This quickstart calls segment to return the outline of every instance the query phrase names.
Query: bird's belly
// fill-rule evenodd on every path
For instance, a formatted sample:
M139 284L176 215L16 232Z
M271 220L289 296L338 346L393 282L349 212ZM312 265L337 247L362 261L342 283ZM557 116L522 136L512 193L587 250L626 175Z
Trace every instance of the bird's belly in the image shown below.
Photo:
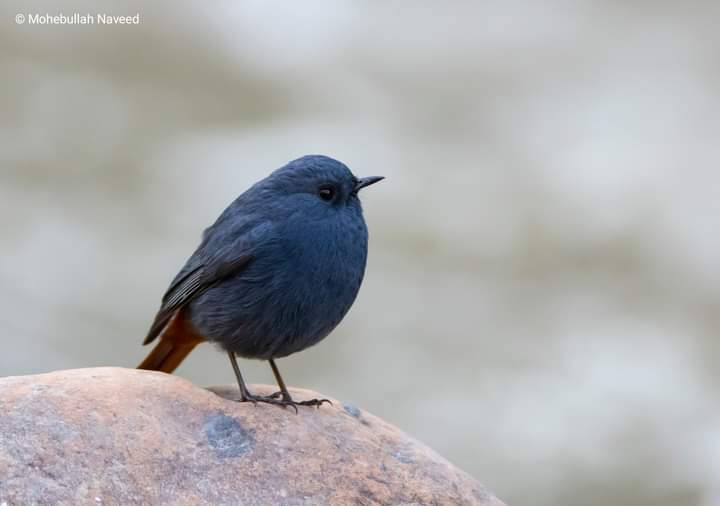
M362 278L362 271L346 272L330 269L317 269L313 272L290 272L286 270L283 277L262 275L255 276L250 272L209 289L190 304L190 318L199 333L228 350L248 358L265 359L283 357L316 344L330 333L343 318L355 300Z

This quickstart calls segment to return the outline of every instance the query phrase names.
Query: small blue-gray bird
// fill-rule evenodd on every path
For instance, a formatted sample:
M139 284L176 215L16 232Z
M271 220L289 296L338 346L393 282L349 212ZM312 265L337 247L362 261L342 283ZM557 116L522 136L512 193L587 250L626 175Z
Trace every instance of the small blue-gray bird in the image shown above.
M294 406L303 405L320 406L326 399L292 400L274 360L300 351L321 341L337 326L353 304L363 279L367 255L368 234L358 195L359 190L384 179L380 177L356 178L344 164L327 156L309 155L290 162L250 188L227 207L214 224L205 230L200 244L170 285L144 342L149 343L159 337L159 342L138 368L171 373L198 344L204 341L216 343L228 353L240 390L240 400ZM248 391L235 356L268 360L280 390L271 396L255 395Z

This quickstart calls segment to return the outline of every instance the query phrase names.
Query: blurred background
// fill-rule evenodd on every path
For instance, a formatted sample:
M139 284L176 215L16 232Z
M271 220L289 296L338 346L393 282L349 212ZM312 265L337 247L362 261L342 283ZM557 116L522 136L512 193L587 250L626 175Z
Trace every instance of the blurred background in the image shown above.
M93 366L135 366L148 350L140 344L169 282L199 242L200 232L244 189L287 161L307 153L325 153L346 162L358 175L385 175L388 179L362 195L371 238L367 276L358 300L341 326L324 343L279 362L288 383L314 389L367 409L404 429L476 477L510 505L720 505L720 408L718 367L720 315L720 34L720 3L570 1L566 2L259 2L192 3L2 2L0 14L0 376ZM234 382L227 358L208 345L194 352L177 373L201 385ZM16 13L140 15L140 24L124 26L16 25ZM266 363L242 363L250 382L273 382Z

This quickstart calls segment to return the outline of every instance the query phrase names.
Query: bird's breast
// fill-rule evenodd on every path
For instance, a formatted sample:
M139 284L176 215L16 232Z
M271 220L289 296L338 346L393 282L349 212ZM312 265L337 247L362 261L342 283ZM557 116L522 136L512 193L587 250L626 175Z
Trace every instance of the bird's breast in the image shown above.
M326 336L343 318L355 300L363 278L367 253L367 231L361 219L360 222L339 223L299 223L294 228L284 230L257 250L257 254L245 271L207 291L192 304L193 322L208 338L241 355L256 358L269 358L285 356L314 344Z

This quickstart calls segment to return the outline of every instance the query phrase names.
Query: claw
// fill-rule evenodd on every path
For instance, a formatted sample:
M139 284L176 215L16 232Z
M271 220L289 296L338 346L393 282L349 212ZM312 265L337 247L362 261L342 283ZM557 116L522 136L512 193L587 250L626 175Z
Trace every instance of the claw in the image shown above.
M246 398L239 401L240 402L252 402L255 406L258 402L282 406L290 406L294 408L297 414L298 411L294 401L282 399L278 399L275 394L268 396L261 396L250 394L246 396Z
M327 399L314 399L302 401L295 401L290 397L284 395L282 391L278 391L268 396L246 395L245 399L238 401L241 402L251 402L256 405L259 402L282 406L291 406L298 414L298 406L315 406L318 410L323 403L327 403L333 405L331 401Z
M296 402L297 405L308 406L314 406L318 408L318 410L323 403L327 403L332 406L334 404L328 399L310 399L312 400L300 401Z

